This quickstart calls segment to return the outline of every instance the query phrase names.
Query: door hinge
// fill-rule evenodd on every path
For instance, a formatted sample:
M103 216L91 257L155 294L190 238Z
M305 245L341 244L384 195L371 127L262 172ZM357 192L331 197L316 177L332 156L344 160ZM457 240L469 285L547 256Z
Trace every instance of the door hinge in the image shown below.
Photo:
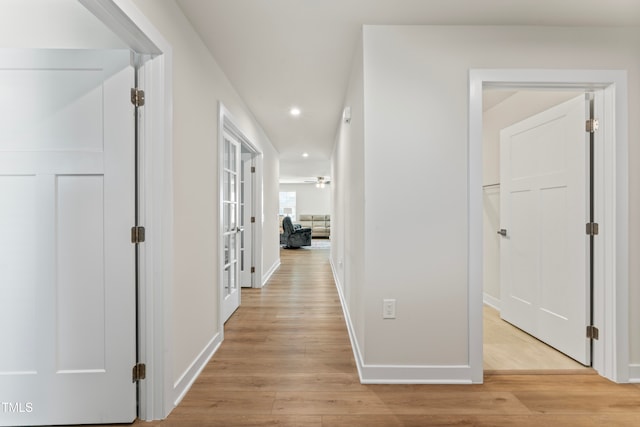
M256 172L256 168L255 166L251 166L251 173L255 173Z
M250 271L251 273L255 273L255 266L252 266Z
M138 363L133 367L132 376L132 382L135 382L146 379L146 365L143 363Z
M598 119L590 119L586 120L586 132L593 133L597 131L599 127L599 123Z
M598 328L592 325L590 325L586 327L586 337L589 339L599 340L599 332Z
M586 234L590 236L593 236L598 235L599 231L599 227L598 223L587 223L586 226Z
M250 220L251 223L255 223L256 219L255 216L252 216Z
M131 228L131 242L135 244L142 243L145 241L145 228L141 226L135 226Z
M139 107L144 106L145 102L145 95L144 91L136 88L132 88L131 91L131 100L132 104L136 107Z

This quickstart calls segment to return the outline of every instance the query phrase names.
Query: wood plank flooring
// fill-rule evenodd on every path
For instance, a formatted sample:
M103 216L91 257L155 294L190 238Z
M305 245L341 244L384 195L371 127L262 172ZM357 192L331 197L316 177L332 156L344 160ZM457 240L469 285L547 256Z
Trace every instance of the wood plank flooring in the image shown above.
M489 372L494 373L515 370L548 370L572 372L581 372L589 369L567 356L501 319L499 312L495 309L485 305L483 309L483 325L484 329L483 342L484 351L483 356L485 373Z
M225 340L185 398L166 420L151 423L137 422L140 426L180 427L235 426L358 427L425 426L640 426L640 386L614 384L594 374L554 375L487 375L483 385L362 385L359 381L338 297L332 277L326 249L299 249L281 251L282 265L263 290L243 289L241 306L225 325Z

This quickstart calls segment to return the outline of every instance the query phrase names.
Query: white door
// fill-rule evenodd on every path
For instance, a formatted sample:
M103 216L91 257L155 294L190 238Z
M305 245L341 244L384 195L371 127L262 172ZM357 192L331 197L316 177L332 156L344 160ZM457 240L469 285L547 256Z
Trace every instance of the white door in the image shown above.
M507 231L501 239L501 315L504 319L587 366L590 364L590 343L586 336L586 326L590 323L589 258L589 240L584 228L588 221L589 185L588 175L589 141L585 126L587 111L586 96L582 95L502 130L500 145L501 198L500 203L501 228Z
M0 356L0 425L77 424L130 422L136 418L136 387L132 380L132 368L135 362L135 341L134 248L129 237L134 218L134 126L133 107L129 101L134 75L129 51L0 50L0 333L2 337Z
M241 213L240 217L241 221L240 242L240 281L241 287L252 287L252 280L253 276L252 269L252 264L253 260L252 253L253 225L252 218L253 205L252 207L253 197L253 179L254 173L251 172L252 166L252 153L243 153L241 167L242 174L241 185Z
M227 132L223 132L223 154L224 158L223 171L223 189L222 193L223 215L223 245L224 249L223 260L222 296L223 300L222 308L223 322L227 320L240 305L239 274L240 269L239 256L239 238L241 233L240 222L240 182L241 178L240 159L241 144L237 139Z

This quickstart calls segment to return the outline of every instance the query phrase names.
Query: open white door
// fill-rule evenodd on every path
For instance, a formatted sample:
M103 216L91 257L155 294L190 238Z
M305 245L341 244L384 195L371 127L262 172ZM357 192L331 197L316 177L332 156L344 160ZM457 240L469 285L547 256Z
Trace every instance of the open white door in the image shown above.
M134 77L129 51L33 50L1 50L0 55L0 270L0 330L2 337L0 356L0 425L80 424L132 422L136 416L136 387L132 380L132 368L135 362L135 259L129 233L134 220L134 111L129 99Z
M502 234L500 251L501 317L585 365L590 365L590 343L586 336L586 326L590 324L589 257L589 240L584 226L588 222L589 184L588 176L589 140L584 124L588 116L588 107L584 94L502 130L500 146L500 165L501 185L500 211Z
M222 191L223 225L223 243L224 249L222 291L223 302L222 306L223 322L227 320L240 305L239 273L240 273L239 253L241 231L240 210L241 152L241 143L233 136L225 131L223 135L223 153L224 157Z
M240 218L241 222L240 241L240 283L241 287L253 287L253 246L253 230L254 222L251 218L255 218L253 214L253 180L254 172L251 171L254 169L251 153L242 153L241 169L242 173L241 188L241 213Z

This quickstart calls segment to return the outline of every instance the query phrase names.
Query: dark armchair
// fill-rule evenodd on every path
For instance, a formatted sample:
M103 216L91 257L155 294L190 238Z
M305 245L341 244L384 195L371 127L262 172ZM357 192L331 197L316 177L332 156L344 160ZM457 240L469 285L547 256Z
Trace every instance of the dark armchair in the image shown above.
M283 233L281 236L281 244L285 245L286 248L298 248L302 246L311 246L311 228L294 227L290 217L286 216L283 220Z

